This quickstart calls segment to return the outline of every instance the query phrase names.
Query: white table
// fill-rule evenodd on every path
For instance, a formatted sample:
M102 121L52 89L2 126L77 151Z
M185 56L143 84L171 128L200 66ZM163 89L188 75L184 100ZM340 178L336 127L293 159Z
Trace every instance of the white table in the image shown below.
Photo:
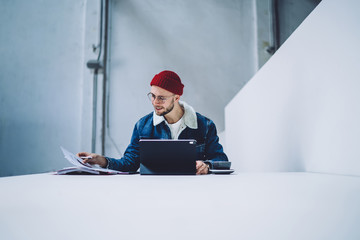
M61 176L49 174L42 174L0 178L0 239L160 239L317 239L347 239L360 239L360 178L334 175L303 173L239 173L232 175L183 176L142 176L138 175L96 176Z

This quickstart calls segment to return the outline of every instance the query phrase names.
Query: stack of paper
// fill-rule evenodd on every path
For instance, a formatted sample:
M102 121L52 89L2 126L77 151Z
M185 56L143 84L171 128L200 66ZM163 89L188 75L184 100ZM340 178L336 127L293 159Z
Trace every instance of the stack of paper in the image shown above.
M62 147L60 147L63 153L65 158L72 164L75 166L65 168L58 171L57 172L58 175L71 174L129 174L129 172L124 172L98 167L92 165L87 163L83 163L83 160L69 151Z

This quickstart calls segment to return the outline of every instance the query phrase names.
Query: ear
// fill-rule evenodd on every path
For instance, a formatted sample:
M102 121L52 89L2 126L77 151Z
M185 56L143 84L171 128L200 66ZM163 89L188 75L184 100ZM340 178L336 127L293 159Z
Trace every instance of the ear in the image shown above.
M180 99L180 95L175 95L175 102L178 102Z

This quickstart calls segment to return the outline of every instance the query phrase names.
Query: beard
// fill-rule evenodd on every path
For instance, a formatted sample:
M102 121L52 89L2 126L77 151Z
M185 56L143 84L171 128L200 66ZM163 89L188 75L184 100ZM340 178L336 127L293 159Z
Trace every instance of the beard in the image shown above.
M169 113L174 109L174 99L173 99L170 106L167 108L166 107L163 113L157 114L159 116L164 116Z

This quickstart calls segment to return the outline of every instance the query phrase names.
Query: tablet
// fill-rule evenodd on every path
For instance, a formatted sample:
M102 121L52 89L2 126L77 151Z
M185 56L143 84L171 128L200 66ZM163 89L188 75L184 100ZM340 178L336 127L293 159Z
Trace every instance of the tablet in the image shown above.
M196 175L196 159L197 155L196 148L196 140L192 139L179 139L175 140L169 139L142 139L139 141L140 147L140 175Z
M230 174L234 172L234 169L210 169L210 173L217 174Z

